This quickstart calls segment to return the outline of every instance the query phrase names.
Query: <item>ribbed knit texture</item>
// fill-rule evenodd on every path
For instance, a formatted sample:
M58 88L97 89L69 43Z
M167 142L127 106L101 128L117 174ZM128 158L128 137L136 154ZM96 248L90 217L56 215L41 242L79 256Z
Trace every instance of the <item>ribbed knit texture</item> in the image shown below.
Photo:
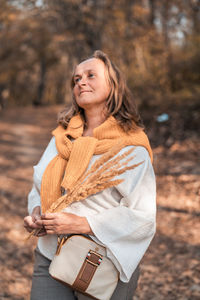
M93 130L93 137L82 137L84 125L80 115L75 115L70 121L66 130L61 126L59 126L52 132L55 137L58 154L48 165L42 177L41 192L41 204L43 213L49 208L54 201L61 197L62 191L62 187L67 190L70 190L86 170L93 155L103 154L118 143L120 142L123 147L131 145L138 146L142 146L147 149L152 161L152 151L147 137L143 130L139 128L133 123L134 130L129 133L125 133L118 124L114 117L110 116L107 120L98 127ZM71 137L75 140L72 142L69 137Z

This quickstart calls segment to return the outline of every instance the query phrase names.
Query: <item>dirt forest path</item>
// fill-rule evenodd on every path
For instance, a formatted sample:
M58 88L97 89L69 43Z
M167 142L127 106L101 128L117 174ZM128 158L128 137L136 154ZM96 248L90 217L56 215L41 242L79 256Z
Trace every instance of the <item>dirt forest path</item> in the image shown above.
M196 137L181 142L176 142L167 149L161 146L154 148L154 165L157 178L158 203L157 226L157 233L141 264L141 275L137 291L134 300L195 300L200 299L200 247L199 240L200 224L199 220L200 214L200 175L199 156L200 140ZM18 108L0 112L0 228L0 300L7 299L16 300L29 299L33 261L33 250L36 244L35 238L25 243L24 238L27 236L23 228L23 218L26 214L27 195L32 185L32 166L37 163L51 136L51 131L56 125L56 116L61 107L54 106L39 108Z

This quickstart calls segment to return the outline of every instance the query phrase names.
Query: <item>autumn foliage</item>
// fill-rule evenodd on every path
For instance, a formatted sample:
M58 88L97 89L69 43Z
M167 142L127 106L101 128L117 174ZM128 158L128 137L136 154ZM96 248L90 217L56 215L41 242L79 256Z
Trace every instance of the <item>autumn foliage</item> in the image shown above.
M172 0L144 0L140 1L122 0L117 1L107 0L71 0L11 1L1 0L0 13L0 100L1 106L24 105L60 104L69 101L69 83L72 71L75 64L89 55L98 48L108 53L125 73L128 83L140 105L146 107L160 105L166 106L166 102L185 103L196 101L200 93L198 83L200 78L199 25L199 1L191 0L186 1Z

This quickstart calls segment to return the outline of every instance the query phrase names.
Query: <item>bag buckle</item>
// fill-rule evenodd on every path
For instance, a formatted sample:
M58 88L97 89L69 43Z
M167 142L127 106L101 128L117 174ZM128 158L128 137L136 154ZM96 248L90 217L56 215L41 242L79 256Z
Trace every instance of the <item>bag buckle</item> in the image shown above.
M96 252L92 250L89 250L89 251L87 255L85 260L90 264L96 267L97 267L101 264L102 260L102 258L103 256Z

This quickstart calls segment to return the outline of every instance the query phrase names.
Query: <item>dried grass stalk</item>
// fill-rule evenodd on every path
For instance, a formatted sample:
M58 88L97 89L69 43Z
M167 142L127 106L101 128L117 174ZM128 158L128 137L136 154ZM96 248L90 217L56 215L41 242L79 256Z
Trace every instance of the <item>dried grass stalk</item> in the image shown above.
M127 158L127 156L133 152L135 148L133 148L120 155L115 155L123 148L123 144L118 144L110 150L104 154L92 164L92 165L79 180L74 186L74 187L67 191L67 193L55 201L46 212L52 213L61 211L74 202L80 201L85 199L90 195L98 193L107 188L115 186L123 182L123 179L118 179L112 180L117 176L127 171L135 168L144 162L143 161L137 164L127 166L128 164L135 156ZM38 233L40 229L37 229L32 231L28 238Z

